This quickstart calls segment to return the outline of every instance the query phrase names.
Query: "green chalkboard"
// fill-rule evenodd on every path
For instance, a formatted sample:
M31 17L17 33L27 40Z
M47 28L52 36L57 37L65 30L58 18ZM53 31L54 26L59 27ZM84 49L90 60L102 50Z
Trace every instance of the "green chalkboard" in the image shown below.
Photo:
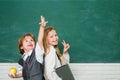
M17 62L21 55L19 54L17 42L18 38L22 35L29 32L33 33L36 37L37 39L37 35L39 27L40 15L46 16L45 17L47 21L48 19L48 23L47 26L51 25L55 27L59 36L59 43L64 39L65 40L71 45L69 51L71 58L70 62L79 63L116 63L120 62L120 0L0 0L0 62ZM61 50L62 50L62 44L60 44L59 45Z

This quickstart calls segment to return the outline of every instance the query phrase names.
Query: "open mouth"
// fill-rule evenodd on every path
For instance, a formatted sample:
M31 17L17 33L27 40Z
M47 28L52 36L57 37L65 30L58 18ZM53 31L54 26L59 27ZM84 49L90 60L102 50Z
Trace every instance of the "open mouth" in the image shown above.
M33 45L31 44L27 46L33 47Z

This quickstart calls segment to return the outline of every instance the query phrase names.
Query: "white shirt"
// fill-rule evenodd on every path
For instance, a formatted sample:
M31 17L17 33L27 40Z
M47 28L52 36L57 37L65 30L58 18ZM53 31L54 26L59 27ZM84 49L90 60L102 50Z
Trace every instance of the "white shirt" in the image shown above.
M43 65L45 65L44 69L45 69L44 73L45 72L44 76L45 74L45 80L63 80L56 74L55 69L61 66L60 60L59 60L54 47L52 46L50 46L50 51L45 57L45 64ZM69 54L66 54L67 58L66 56L65 59L68 58L69 59ZM65 55L64 54L64 56L65 56ZM70 60L68 60L68 61L69 61Z
M35 52L36 59L39 63L43 64L43 59L44 49L41 49L38 43L36 43ZM24 53L23 56L22 55L24 62L27 58L27 57L31 55L33 50L31 50L27 53ZM20 74L22 71L22 66L20 64L18 67L19 70L18 70Z

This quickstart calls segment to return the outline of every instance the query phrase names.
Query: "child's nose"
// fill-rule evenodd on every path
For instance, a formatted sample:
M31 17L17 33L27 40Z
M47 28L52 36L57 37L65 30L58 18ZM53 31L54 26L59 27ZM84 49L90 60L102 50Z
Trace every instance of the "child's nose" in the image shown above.
M29 43L32 43L32 41L29 41Z

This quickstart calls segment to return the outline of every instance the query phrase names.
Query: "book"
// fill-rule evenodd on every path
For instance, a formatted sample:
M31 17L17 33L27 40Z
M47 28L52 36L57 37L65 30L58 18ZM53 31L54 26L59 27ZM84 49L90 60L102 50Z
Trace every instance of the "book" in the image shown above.
M61 65L63 66L56 68L56 72L59 77L63 79L61 80L75 80L75 79L70 68L68 64L64 65Z

